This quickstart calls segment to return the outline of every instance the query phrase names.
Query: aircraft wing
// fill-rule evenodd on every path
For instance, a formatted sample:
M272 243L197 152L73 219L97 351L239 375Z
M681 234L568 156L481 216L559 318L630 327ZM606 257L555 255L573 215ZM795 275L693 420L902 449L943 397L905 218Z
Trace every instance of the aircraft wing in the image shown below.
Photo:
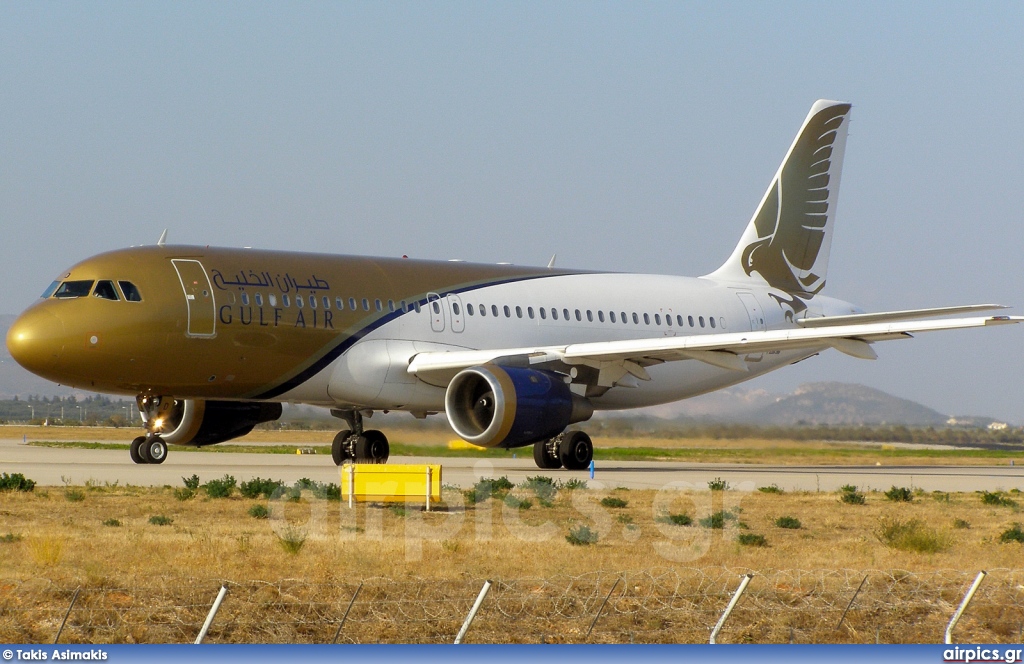
M1015 324L1024 320L1022 316L991 316L921 321L847 324L816 328L793 328L778 330L722 333L595 342L553 346L419 353L410 360L408 372L431 384L444 386L462 369L487 363L533 366L568 372L575 366L589 367L597 371L596 386L637 386L636 380L651 380L644 367L668 361L695 360L730 370L748 371L743 355L773 351L834 348L850 356L874 360L877 356L871 346L873 342L907 338L922 332Z

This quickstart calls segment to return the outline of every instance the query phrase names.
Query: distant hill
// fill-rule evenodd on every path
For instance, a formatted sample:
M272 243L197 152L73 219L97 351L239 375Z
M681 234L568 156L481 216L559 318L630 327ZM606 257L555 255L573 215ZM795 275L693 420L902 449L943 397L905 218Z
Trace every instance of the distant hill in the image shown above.
M915 402L890 395L882 391L861 385L835 382L822 382L802 385L791 395L778 398L774 403L759 408L748 417L749 421L788 426L801 424L840 425L891 425L895 424L917 426L945 425L948 416Z

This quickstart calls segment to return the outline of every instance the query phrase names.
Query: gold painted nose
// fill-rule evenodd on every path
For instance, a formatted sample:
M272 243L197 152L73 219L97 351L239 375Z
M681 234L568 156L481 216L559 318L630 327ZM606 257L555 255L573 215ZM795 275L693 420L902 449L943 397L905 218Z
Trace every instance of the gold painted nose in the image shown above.
M65 329L61 319L45 308L36 307L25 312L14 322L8 331L6 345L12 357L23 367L32 372L45 377L53 369L63 352L65 340Z

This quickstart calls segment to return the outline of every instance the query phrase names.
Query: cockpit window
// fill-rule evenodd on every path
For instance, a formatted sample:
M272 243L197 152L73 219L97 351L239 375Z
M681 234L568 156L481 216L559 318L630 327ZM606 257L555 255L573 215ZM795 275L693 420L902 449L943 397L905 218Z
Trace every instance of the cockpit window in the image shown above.
M41 296L42 299L46 299L52 296L57 289L60 284L60 281L54 281L47 287Z
M143 301L139 290L132 282L126 281L119 281L118 283L126 301L135 302Z
M75 298L87 296L91 290L94 282L90 280L84 280L80 281L66 281L61 284L54 293L54 297L62 299L67 298Z
M99 281L94 292L93 293L94 297L115 301L120 300L115 289L112 281Z

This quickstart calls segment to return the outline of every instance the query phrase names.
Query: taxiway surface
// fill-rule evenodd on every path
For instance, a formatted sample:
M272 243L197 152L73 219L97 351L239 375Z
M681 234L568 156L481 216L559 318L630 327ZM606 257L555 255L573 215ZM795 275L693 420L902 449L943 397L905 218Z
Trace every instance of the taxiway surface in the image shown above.
M736 488L749 490L774 484L786 490L833 491L848 483L864 489L887 489L893 485L954 492L1024 489L1024 465L957 466L945 465L899 466L813 466L645 461L597 461L593 488L661 489L668 487L706 489L709 481L719 476ZM79 485L89 482L144 486L182 485L182 478L196 473L203 482L230 474L240 482L257 477L277 479L292 483L301 478L340 483L340 472L328 456L217 452L192 452L172 451L163 465L136 465L130 461L127 450L52 448L27 445L18 440L0 439L0 472L18 472L44 486ZM481 478L507 476L514 484L537 474L553 475L561 479L576 478L589 479L588 471L539 471L527 450L527 454L505 459L483 459L467 457L392 457L389 463L435 463L443 465L443 482L468 489Z

